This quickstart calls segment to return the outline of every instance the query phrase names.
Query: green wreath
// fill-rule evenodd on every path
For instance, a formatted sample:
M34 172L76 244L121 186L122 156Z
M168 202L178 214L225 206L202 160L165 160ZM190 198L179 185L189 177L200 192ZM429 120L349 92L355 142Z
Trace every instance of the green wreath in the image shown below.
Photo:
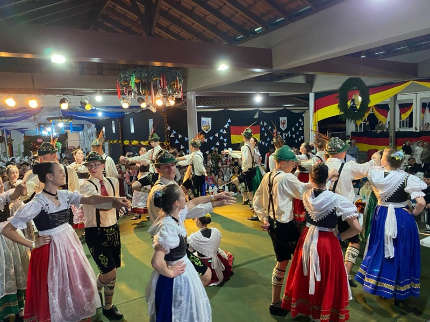
M360 77L350 77L343 83L339 89L338 96L339 103L338 104L339 111L342 113L341 118L356 121L364 119L366 113L370 102L369 93L369 89ZM352 90L358 90L362 99L360 104L358 108L355 106L348 106L349 99L348 98L348 93Z

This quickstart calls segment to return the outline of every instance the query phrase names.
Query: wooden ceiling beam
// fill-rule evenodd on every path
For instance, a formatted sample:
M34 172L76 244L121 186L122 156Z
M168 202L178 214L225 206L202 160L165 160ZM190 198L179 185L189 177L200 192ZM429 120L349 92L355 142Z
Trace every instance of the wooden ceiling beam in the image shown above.
M209 1L203 0L192 0L195 4L206 11L211 15L212 15L222 22L242 35L246 37L248 36L249 32L241 26L237 24L231 19L225 16L220 12L216 9L209 5Z
M120 31L108 25L103 21L101 20L97 20L99 21L95 22L99 28L107 32L113 33L117 33Z
M156 29L157 29L170 36L177 40L188 40L188 39L179 34L174 32L168 28L163 26L164 25L158 24Z
M285 18L286 22L289 22L290 20L290 12L287 10L275 0L264 0L264 1L277 11Z
M233 6L244 15L259 26L266 30L270 28L268 24L268 23L258 16L245 6L238 1L236 0L229 0L228 3Z
M99 18L103 21L126 34L135 35L142 35L142 34L134 30L128 26L115 19L114 19L105 13Z
M88 62L164 66L173 67L214 69L221 58L226 57L230 63L230 74L241 73L245 71L256 71L263 72L272 69L272 53L271 49L215 44L217 43L201 43L193 41L182 41L166 39L155 37L146 37L123 34L108 34L90 30L83 30L22 24L5 24L0 35L0 57L11 57L32 59L50 59L46 54L46 48L52 48L67 53L67 59L72 62L77 62L81 61ZM122 31L131 32L127 28L105 14L100 19ZM126 46L132 44L134 50L124 50L122 43Z
M102 19L104 19L104 17L109 16L117 20L122 24L133 28L137 31L143 34L144 34L144 28L141 24L121 13L110 7L109 7L105 9L104 14Z
M234 39L226 34L222 34L222 31L220 30L215 26L208 22L203 18L194 13L193 11L185 9L181 4L181 3L174 0L164 0L165 4L166 3L174 9L186 17L187 17L206 29L213 34L220 40L228 43L232 43Z
M146 35L149 35L149 23L147 18L146 15L144 15L138 5L138 4L136 0L130 0L131 4L131 9L133 14L136 15L141 25L143 30L144 30ZM146 12L146 8L145 6L145 10Z
M316 4L314 4L313 0L303 0L303 2L314 10L317 10L318 9Z
M147 19L148 23L148 30L147 35L151 36L155 36L155 32L158 22L159 18L159 14L161 3L162 0L155 0L155 4L152 0L144 0L145 11L145 15Z
M90 29L97 30L98 26L97 23L99 18L105 9L110 3L110 0L101 0L98 8L94 10L94 12L92 16L91 16L89 20L88 25L85 26L84 29Z

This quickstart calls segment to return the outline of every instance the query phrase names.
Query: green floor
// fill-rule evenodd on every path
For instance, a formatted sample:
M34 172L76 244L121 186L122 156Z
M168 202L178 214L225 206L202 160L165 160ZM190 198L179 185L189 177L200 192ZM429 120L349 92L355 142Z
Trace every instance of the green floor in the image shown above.
M217 209L217 214L212 215L213 227L220 229L223 235L221 248L232 253L235 257L234 266L235 275L223 287L210 287L206 289L211 302L214 322L247 321L311 321L306 317L302 316L292 319L288 315L286 318L272 317L268 312L268 306L271 296L271 276L275 262L271 241L267 234L260 229L258 223L245 220L251 214L247 207L239 204ZM122 246L122 266L118 271L117 285L114 301L129 322L148 321L147 308L145 297L145 289L152 271L150 260L152 256L151 238L147 232L149 226L148 222L131 221L130 217L120 219ZM360 286L352 291L356 299L350 301L350 321L358 322L389 321L414 322L430 320L430 248L422 248L421 298L411 298L409 302L417 308L417 312L403 315L394 306L392 300L385 301L364 292ZM189 219L186 224L189 233L197 230L193 221ZM85 246L87 255L95 269L95 266Z

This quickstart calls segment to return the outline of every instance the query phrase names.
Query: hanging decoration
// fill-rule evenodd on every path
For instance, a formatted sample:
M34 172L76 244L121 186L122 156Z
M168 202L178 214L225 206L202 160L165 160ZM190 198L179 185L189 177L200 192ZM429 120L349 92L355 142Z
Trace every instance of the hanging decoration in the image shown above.
M345 81L339 89L338 96L339 103L338 104L338 108L341 113L342 118L355 121L363 119L368 109L369 101L369 89L360 77L350 77ZM349 92L354 90L359 92L360 96L355 94L352 100L349 103ZM361 96L361 102L359 101Z
M170 150L170 132L169 130L170 128L167 121L167 113L165 109L163 109L162 113L161 113L163 117L164 123L165 139L164 143L165 147L165 149Z

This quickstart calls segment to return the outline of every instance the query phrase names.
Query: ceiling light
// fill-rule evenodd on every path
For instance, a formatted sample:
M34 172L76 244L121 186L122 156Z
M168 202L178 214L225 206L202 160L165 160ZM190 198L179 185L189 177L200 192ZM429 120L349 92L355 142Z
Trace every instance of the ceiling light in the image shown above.
M260 103L261 102L263 98L260 94L256 94L254 98L254 99L256 103Z
M38 104L37 100L33 99L30 99L29 102L29 106L32 108L37 108L38 106Z
M86 109L84 110L91 110L92 109L92 105L89 103L87 103L84 108Z
M128 99L127 98L124 98L120 99L120 101L122 108L126 109L129 108L129 104L130 104Z
M169 96L168 98L168 102L170 106L174 106L175 104L175 97L173 96Z
M98 94L98 95L95 96L95 100L98 102L101 102L102 100L102 96Z
M64 123L60 122L59 124L58 122L58 125L61 129L64 125Z
M259 27L255 29L255 32L259 32L263 30L263 28L261 27Z
M224 63L222 63L218 66L218 70L223 71L228 69L229 67L230 66Z
M155 99L155 104L158 106L162 106L164 104L163 97L161 93L158 93Z
M7 98L5 101L6 105L10 107L14 107L16 105L16 101L12 98L10 97L11 98Z
M138 97L137 100L137 101L141 108L145 108L147 107L147 103L146 102L142 97Z
M98 113L97 113L100 118L103 114L103 113L99 111Z
M60 107L63 111L64 110L68 109L69 105L69 103L67 99L65 98L61 98L60 101Z
M88 98L85 97L81 99L80 102L81 107L82 107L86 110L88 111L92 109L92 105L90 103Z
M55 54L51 56L51 62L59 64L61 64L65 63L66 59L64 56L56 54Z

